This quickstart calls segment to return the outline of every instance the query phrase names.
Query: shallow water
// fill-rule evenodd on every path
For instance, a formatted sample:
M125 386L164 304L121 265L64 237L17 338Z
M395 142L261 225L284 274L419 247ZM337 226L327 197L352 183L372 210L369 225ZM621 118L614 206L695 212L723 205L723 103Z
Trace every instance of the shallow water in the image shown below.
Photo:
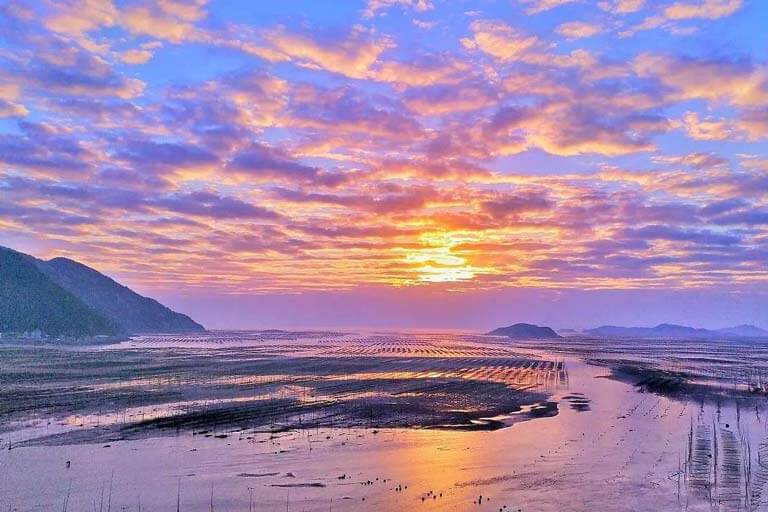
M396 353L406 357L497 357L499 352L536 353L547 361L563 360L567 377L541 383L559 407L557 416L531 419L500 430L471 432L428 429L321 428L274 433L216 432L225 439L182 432L176 435L98 444L23 447L0 451L0 510L39 511L62 510L66 501L68 511L108 510L149 510L175 510L177 498L183 511L310 510L522 510L526 511L605 510L768 510L762 492L768 478L768 412L760 406L741 407L736 402L706 403L676 400L640 391L629 384L608 378L608 368L589 365L577 357L549 354L540 347L531 349L472 338L405 334L380 337L335 336L265 342L261 350L291 352L332 350L336 353ZM204 345L209 352L213 342L149 338L107 350L133 350L146 344ZM4 439L43 435L52 428L78 428L56 422L5 434ZM248 346L249 342L237 338L223 346ZM493 379L499 368L482 375Z

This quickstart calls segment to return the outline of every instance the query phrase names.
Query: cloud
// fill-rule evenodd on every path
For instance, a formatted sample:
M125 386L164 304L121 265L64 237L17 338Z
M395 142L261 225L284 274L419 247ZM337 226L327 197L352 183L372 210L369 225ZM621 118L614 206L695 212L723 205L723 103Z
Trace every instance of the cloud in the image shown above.
M162 45L158 42L152 42L150 43L145 43L136 48L124 51L121 53L120 58L126 64L138 65L147 63L154 55L154 51Z
M459 85L448 85L417 88L413 88L406 92L403 101L408 108L419 115L437 116L460 112L466 112L485 108L496 104L500 98L499 92L481 83L466 82Z
M749 109L741 113L737 122L740 129L746 132L748 139L755 141L768 138L768 107L762 107L764 108Z
M689 137L698 140L726 140L734 137L734 130L732 124L729 120L722 120L700 119L698 113L690 111L685 113L680 123L680 125L686 132Z
M499 219L504 219L512 215L528 212L546 210L552 207L553 203L549 200L546 193L525 191L521 193L502 195L491 200L483 202L481 206L484 211L493 217Z
M145 85L141 80L125 76L115 71L109 63L100 57L81 50L56 43L20 66L15 71L18 81L25 85L25 88L33 88L44 91L49 94L56 93L75 96L76 95L114 96L126 99L136 97L143 92Z
M105 53L111 45L93 41L88 34L108 27L119 26L133 35L148 36L176 43L180 43L190 38L198 30L194 24L206 17L205 5L208 0L177 1L179 0L137 1L117 6L110 0L60 0L52 3L50 12L44 19L45 26L54 32L71 37L83 47ZM135 63L141 59L146 62L148 49L127 51L122 55L126 62Z
M743 0L702 0L697 2L675 2L663 9L663 13L668 19L675 20L679 20L699 18L704 19L716 19L732 15L743 6Z
M768 226L768 210L764 209L754 209L737 212L733 212L711 219L715 224L729 226L735 225L756 226Z
M120 24L131 33L149 36L178 43L188 39L196 30L195 23L205 17L207 13L204 8L206 0L179 1L173 0L161 0L156 2L149 2L126 6L120 13Z
M43 21L46 27L56 32L73 36L80 36L103 26L111 26L115 24L118 18L118 11L111 0L70 0L68 1L59 1L52 3L52 13Z
M606 111L590 106L554 102L543 104L534 108L508 108L499 110L489 124L486 132L497 137L501 135L523 136L527 145L539 147L550 153L565 156L587 153L596 153L608 155L619 155L653 150L654 146L650 139L650 134L667 129L667 123L663 118L649 114L641 114Z
M599 7L605 11L611 12L615 14L627 14L636 12L642 9L645 4L645 0L607 0L598 3Z
M397 6L404 8L412 9L418 12L424 12L434 9L433 1L427 0L368 0L367 6L363 13L363 17L370 18L382 12Z
M25 117L30 111L22 104L18 103L21 93L21 89L18 84L8 83L4 84L0 81L0 118L7 117Z
M226 165L226 171L242 174L252 178L265 178L269 180L280 179L290 182L301 182L324 186L336 187L345 182L347 178L344 174L327 172L320 169L299 163L281 151L255 142L248 148L235 155Z
M422 133L422 129L418 121L414 119L395 105L382 103L356 89L349 87L326 89L308 86L295 89L289 107L290 125L300 128L322 130L332 130L334 134L342 134L355 137L369 138L374 136L391 141L402 141L411 140Z
M598 56L585 49L576 49L566 54L554 53L555 44L546 41L535 35L530 35L503 22L491 20L475 20L470 25L473 35L461 39L462 46L471 51L480 51L505 64L526 64L550 70L570 68L582 71L586 77L593 79L602 79L626 74L624 67L617 65L605 65ZM583 26L566 25L566 29L571 27L574 36L580 29L585 29L584 38L590 30Z
M372 18L328 26L313 17L283 26L271 15L245 22L202 2L160 1L93 2L85 0L1 5L0 23L6 45L1 61L0 114L5 116L0 142L0 231L4 236L91 255L94 262L139 261L143 266L136 278L144 287L171 288L208 286L222 292L252 293L339 289L373 284L414 285L433 278L441 257L453 258L461 275L475 276L455 285L470 290L512 286L669 289L718 286L729 290L764 283L768 165L761 145L768 133L768 71L751 46L736 42L713 55L710 48L735 21L726 19L733 2L602 0L597 15L588 2L521 1L522 9L542 16L484 20L478 10L426 33L411 18L443 19L449 2L371 1ZM647 38L586 47L576 40L630 27L638 21L665 31L688 32L717 17L724 31L693 33L683 47L656 53ZM213 64L174 79L176 68L201 51L210 53ZM166 268L163 277L143 269Z
M741 240L738 236L716 232L709 230L688 230L662 225L651 225L640 228L631 228L625 229L619 233L619 236L630 238L638 238L644 240L662 240L674 242L691 242L702 245L728 246L738 244Z
M382 214L404 212L422 209L435 194L433 190L425 188L378 195L354 194L338 194L316 193L280 188L276 188L274 192L275 196L283 200L302 203L315 203L357 208L358 209Z
M153 207L165 209L172 212L196 216L209 217L213 219L254 219L275 220L280 218L279 214L266 208L256 206L233 197L222 196L214 192L206 191L198 191L186 193L178 193L148 201Z
M463 38L461 42L465 48L481 51L501 61L517 61L522 60L533 51L538 49L542 43L537 36L526 34L500 21L476 20L471 23L470 27L473 33L472 38Z
M536 14L550 10L560 6L576 2L578 0L518 0L522 5L527 5L526 12L529 14Z
M640 23L620 33L621 37L629 37L640 31L649 30L665 26L674 34L685 35L695 32L695 27L679 27L675 22L699 19L713 20L723 18L731 15L741 8L744 0L700 0L695 2L683 1L675 2L663 8L656 14L647 17Z
M454 57L428 55L415 58L406 62L387 60L378 62L374 68L369 71L368 77L374 80L408 86L424 86L456 83L464 79L466 74L471 69L468 64Z
M713 153L699 152L678 156L667 155L663 156L653 156L653 162L671 165L683 165L701 169L702 168L710 168L728 164L727 160Z
M115 158L125 162L132 167L145 171L168 172L175 173L191 171L196 172L209 170L219 163L219 157L211 152L190 144L175 142L159 142L147 139L128 139L122 143L119 151L115 153Z
M0 98L0 118L15 117L25 117L29 112L25 106L18 103Z
M719 59L696 59L646 53L637 56L632 63L633 70L641 77L656 79L669 90L669 99L675 101L693 99L703 99L714 103L723 102L739 107L752 106L761 106L768 102L768 76L765 69L751 65L750 63Z
M273 62L292 62L303 67L326 70L354 78L365 78L382 53L395 46L393 41L386 37L378 36L371 32L360 27L354 27L346 37L340 39L336 34L321 38L315 37L305 34L288 31L285 27L279 26L261 33L258 42L238 46L243 50ZM219 44L232 45L232 42L225 42Z
M701 208L701 214L708 217L719 215L743 208L749 206L749 203L743 199L739 198L731 198L713 202Z
M90 150L74 138L53 133L38 132L30 135L16 135L6 134L0 135L0 162L7 168L15 170L25 170L29 172L46 175L69 174L81 174L86 173L91 169L94 156Z
M561 23L556 29L557 33L569 39L574 39L589 38L602 32L602 28L600 25L592 23L577 21L572 22Z

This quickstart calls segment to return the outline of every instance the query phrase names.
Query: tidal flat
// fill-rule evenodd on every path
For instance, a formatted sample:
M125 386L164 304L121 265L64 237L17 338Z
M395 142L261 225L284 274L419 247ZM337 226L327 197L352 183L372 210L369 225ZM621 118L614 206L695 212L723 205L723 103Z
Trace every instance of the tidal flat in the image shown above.
M765 389L768 384L768 342L568 339L531 342L451 333L382 333L260 331L140 336L119 344L83 347L0 345L0 511L45 511L180 510L187 511L318 510L522 510L526 511L599 510L768 510L768 414Z

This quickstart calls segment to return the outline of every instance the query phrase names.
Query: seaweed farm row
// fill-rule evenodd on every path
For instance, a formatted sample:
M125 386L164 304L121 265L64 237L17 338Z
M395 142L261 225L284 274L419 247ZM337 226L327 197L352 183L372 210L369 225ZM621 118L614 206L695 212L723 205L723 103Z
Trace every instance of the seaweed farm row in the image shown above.
M301 427L369 425L383 427L497 428L526 418L520 411L556 414L556 407L546 401L553 390L567 386L568 372L564 361L523 355L504 347L460 338L449 341L430 336L383 340L381 335L364 336L312 335L305 337L280 332L264 335L220 333L194 336L190 342L176 336L146 336L121 345L78 350L58 348L1 347L3 360L7 362L0 376L0 412L5 422L0 431L45 420L45 434L38 439L16 439L16 446L23 442L61 443L91 439L114 440L151 430L250 428L280 430ZM506 421L482 421L488 417L508 416Z

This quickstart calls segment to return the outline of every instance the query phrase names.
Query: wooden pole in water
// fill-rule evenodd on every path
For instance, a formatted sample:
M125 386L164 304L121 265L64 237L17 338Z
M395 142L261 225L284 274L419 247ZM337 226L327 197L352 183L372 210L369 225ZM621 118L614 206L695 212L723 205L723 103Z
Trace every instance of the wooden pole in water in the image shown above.
M63 507L63 512L67 512L68 508L68 505L71 493L71 487L72 483L71 480L70 480L64 502Z
M108 505L107 512L111 512L111 505L112 493L113 483L114 471L112 471L110 480L108 498Z

